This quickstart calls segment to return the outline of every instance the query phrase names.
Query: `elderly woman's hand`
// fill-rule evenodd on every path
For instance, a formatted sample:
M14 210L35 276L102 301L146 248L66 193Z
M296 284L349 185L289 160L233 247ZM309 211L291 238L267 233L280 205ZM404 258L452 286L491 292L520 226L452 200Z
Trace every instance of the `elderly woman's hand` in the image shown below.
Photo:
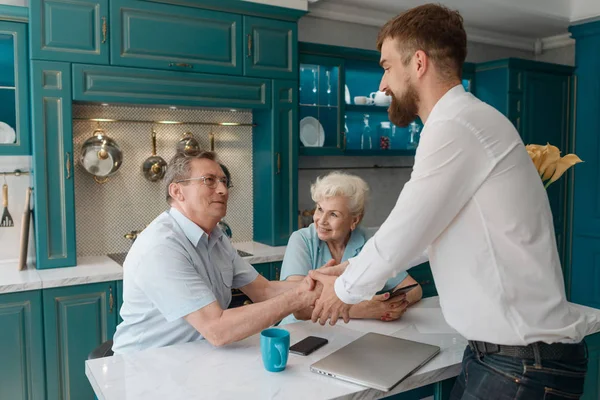
M391 321L399 319L405 312L409 305L404 294L390 299L388 293L383 294L374 296L371 300L362 302L352 307L350 314L351 318L379 319L383 321Z

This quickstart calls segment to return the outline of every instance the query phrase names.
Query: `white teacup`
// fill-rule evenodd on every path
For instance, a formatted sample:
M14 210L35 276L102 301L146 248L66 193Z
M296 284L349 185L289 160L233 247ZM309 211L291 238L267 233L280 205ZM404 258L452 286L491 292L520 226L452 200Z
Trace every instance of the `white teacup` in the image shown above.
M373 100L371 98L364 96L355 96L354 99L354 104L358 105L362 105L373 104Z

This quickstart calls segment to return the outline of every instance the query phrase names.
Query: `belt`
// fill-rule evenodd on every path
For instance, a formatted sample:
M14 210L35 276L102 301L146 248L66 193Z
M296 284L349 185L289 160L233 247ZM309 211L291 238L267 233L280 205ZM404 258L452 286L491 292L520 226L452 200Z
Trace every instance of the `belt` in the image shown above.
M574 344L557 343L549 344L538 342L525 346L513 346L499 345L485 342L475 341L469 341L469 346L472 351L480 355L493 354L516 358L529 359L537 359L538 357L542 360L561 360L586 357L586 348L582 343Z

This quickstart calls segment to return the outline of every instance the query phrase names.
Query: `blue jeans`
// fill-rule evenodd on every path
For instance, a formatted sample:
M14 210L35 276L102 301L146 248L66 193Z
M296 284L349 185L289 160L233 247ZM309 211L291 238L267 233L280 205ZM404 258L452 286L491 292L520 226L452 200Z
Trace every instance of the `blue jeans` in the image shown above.
M457 379L450 396L450 400L538 400L579 399L583 392L585 375L587 370L588 356L586 344L582 342L574 346L581 346L580 356L574 357L568 360L554 361L541 360L541 364L536 366L534 360L509 357L494 354L481 356L475 353L467 346L463 358L461 372Z

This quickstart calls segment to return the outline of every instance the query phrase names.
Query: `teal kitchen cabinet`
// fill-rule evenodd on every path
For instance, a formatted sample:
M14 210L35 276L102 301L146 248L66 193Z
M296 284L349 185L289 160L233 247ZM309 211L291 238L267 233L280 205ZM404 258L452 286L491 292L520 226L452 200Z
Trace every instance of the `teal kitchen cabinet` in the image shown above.
M122 319L120 313L121 308L123 304L123 280L118 280L120 281L116 281L116 305L117 321L117 325L121 323Z
M117 318L117 311L115 295L115 281L47 289L43 289L43 299L46 377L47 381L47 400L58 399L65 400L94 399L93 391L85 375L85 362L90 352L102 343L112 338L116 328Z
M0 352L2 359L0 363L0 397L4 399L19 400L41 400L45 398L44 355L44 343L41 290L34 290L0 295Z
M72 266L76 266L75 208L74 199L74 176L71 83L71 67L69 63L38 61L33 61L31 69L32 83L32 102L33 154L34 206L36 210L34 214L37 264L38 269Z
M600 332L586 337L585 341L588 347L588 369L584 385L584 393L580 400L598 400L600 393Z
M298 44L300 69L299 74L299 154L306 156L414 156L417 147L422 124L418 118L411 127L396 127L389 121L388 106L375 104L369 97L375 97L383 75L383 71L379 64L380 53L375 51L301 42ZM472 92L475 86L475 64L464 63L462 83L466 90ZM361 101L357 104L355 97L364 97Z
M111 63L115 65L224 74L241 75L243 71L242 54L242 16L229 13L176 6L152 2L132 0L116 0L111 3Z
M570 109L573 67L516 59L506 59L477 65L475 74L476 84L475 96L499 110L514 124L525 144L551 144L559 147L563 155L571 152L570 135ZM568 206L567 189L568 181L565 177L549 187L547 191L553 216L558 249L561 257L566 281L569 275L567 257L569 253L567 235L569 230L566 210Z
M15 134L0 135L0 155L31 155L29 120L29 103L28 58L27 48L28 44L27 24L16 22L0 21L0 123L8 124Z
M413 267L407 271L412 278L413 278L421 285L423 293L423 298L438 296L430 266L428 262L427 262L414 267Z
M574 124L573 151L585 162L575 166L568 172L573 178L573 185L570 194L573 200L568 210L572 217L572 246L570 300L576 303L600 309L600 287L599 283L600 261L600 110L600 54L600 21L569 27L573 37L576 41L576 83L574 105L576 120ZM598 379L598 355L596 354L595 378ZM591 366L589 376L592 370Z
M244 16L244 33L246 43L244 61L244 75L249 76L277 79L285 79L298 80L298 72L297 23L256 17Z
M272 99L273 105L270 110L254 110L253 117L257 125L253 130L253 162L254 220L260 222L253 225L253 237L255 241L273 246L286 245L290 235L297 227L297 153L298 105L297 94L298 90L297 81L273 81L272 88Z
M30 20L31 58L37 60L65 61L86 63L109 64L109 41L108 0L30 0Z

